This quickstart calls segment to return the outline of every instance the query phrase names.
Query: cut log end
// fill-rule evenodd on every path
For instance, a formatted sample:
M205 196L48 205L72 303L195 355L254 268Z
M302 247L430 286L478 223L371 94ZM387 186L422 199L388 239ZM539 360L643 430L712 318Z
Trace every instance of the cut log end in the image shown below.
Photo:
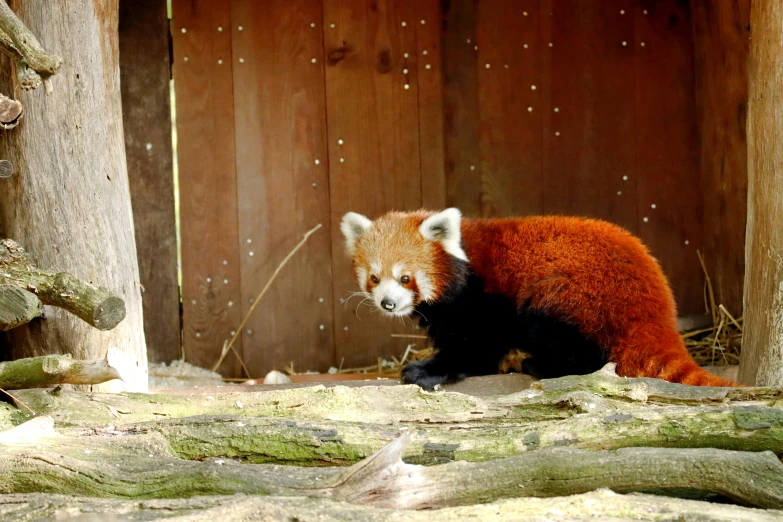
M35 295L27 291L12 285L0 285L0 331L6 331L21 325L27 323L33 319L42 315L42 303Z
M117 326L125 318L126 310L124 300L114 295L110 295L95 308L92 318L91 324L96 328L100 330L110 330Z

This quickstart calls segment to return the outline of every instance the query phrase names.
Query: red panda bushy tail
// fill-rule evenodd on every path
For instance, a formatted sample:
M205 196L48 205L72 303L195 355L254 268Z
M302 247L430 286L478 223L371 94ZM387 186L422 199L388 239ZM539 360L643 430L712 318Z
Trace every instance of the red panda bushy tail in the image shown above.
M739 383L711 374L695 362L685 347L683 339L675 328L664 332L649 332L645 335L638 332L626 343L621 343L613 350L617 356L617 375L634 376L643 376L663 379L672 382L698 386L732 387L741 386Z

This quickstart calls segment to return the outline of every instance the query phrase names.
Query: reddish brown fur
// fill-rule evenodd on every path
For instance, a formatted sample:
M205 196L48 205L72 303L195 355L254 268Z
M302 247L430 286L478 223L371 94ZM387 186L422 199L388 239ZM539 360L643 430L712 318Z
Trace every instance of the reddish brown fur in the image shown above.
M421 211L414 213L391 212L377 219L372 226L356 243L356 251L353 257L354 270L361 267L370 272L370 264L379 260L383 260L380 272L376 274L379 278L392 277L391 269L394 264L400 263L411 269L404 272L412 278L411 283L407 286L418 293L418 288L414 272L421 270L425 272L435 284L434 290L437 296L443 291L445 282L436 275L445 273L449 260L441 245L425 240L418 231L419 226L432 212ZM368 277L366 287L361 290L369 292L375 285ZM413 303L418 304L418 300Z
M738 384L714 376L698 366L687 351L676 326L676 306L670 286L659 265L639 239L620 227L603 221L571 217L527 217L489 220L462 219L462 246L468 256L470 269L484 280L487 292L505 295L521 307L527 306L578 325L582 333L607 349L619 375L653 377L692 385L733 386ZM418 232L418 226L431 212L418 212L410 214L393 213L380 218L356 246L355 267L369 262L373 256L386 260L402 261L425 270L440 292L446 283L441 276L447 256L439 244L425 241Z

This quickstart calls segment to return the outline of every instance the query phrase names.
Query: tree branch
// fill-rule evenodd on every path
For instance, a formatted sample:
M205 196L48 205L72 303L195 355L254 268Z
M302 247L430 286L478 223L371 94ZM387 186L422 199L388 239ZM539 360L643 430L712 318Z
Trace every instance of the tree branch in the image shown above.
M17 76L22 87L28 90L37 88L41 82L56 74L64 61L61 57L47 53L34 35L19 19L4 0L0 0L0 49L17 62Z
M101 330L111 330L125 318L125 304L123 300L109 291L82 281L67 272L52 272L41 270L33 266L27 254L21 246L13 240L0 240L0 283L13 285L33 293L45 304L61 308L75 315L91 325Z
M38 298L33 294L16 286L4 284L0 284L0 331L6 331L26 323L33 319L42 315L42 304Z
M0 388L11 390L48 387L58 384L80 384L85 385L98 384L115 379L122 379L122 372L126 363L124 355L121 351L115 348L109 348L106 357L102 359L85 361L72 359L70 354L62 355L50 355L30 358L26 358L8 362L0 362Z

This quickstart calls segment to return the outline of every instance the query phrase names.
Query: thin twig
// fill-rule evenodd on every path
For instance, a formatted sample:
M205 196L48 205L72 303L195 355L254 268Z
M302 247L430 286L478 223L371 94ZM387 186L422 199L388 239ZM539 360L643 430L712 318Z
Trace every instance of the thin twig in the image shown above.
M708 294L709 300L710 305L708 310L712 315L714 325L718 322L716 311L717 310L712 284L707 270L705 261L703 256L699 249L697 250L697 254L703 270L705 277L705 283Z
M427 339L428 337L427 335L407 334L391 334L391 337L396 338L410 338L423 339Z
M226 347L223 349L219 359L213 367L212 371L216 371L224 359L229 349L232 349L234 343L238 337L249 317L280 271L293 256L304 244L313 233L323 226L319 224L303 235L305 236L302 239L289 253L280 263L264 287L255 299L245 316Z
M36 415L34 411L25 403L18 398L7 391L1 388L0 387L0 392L4 393L5 394L9 397L16 402L17 402L23 406L34 416Z
M742 327L738 322L732 315L724 306L725 305L721 304L719 306L719 310L725 314L729 319L737 328L741 333L743 331Z

